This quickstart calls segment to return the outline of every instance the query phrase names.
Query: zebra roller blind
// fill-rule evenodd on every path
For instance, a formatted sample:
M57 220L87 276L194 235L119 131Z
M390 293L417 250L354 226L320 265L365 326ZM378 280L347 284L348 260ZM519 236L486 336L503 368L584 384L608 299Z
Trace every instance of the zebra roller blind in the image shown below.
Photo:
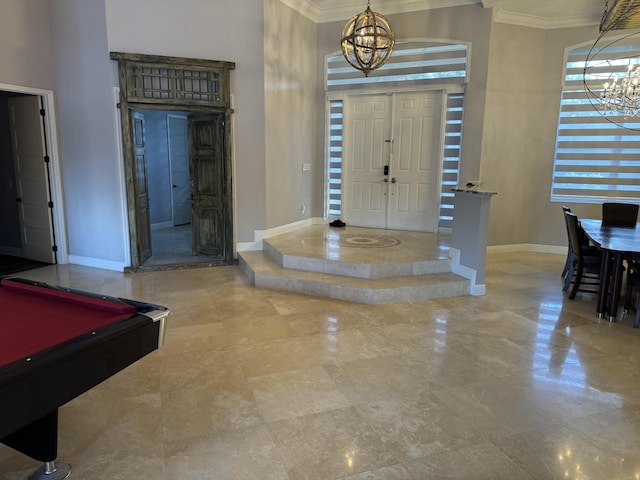
M640 118L598 112L597 98L590 98L585 87L585 82L596 96L606 81L615 76L621 76L626 73L630 62L637 63L640 52L640 38L632 38L599 52L596 62L591 62L584 83L583 76L585 64L591 45L574 48L568 51L558 123L551 193L551 201L597 203L613 200L636 201L640 198Z

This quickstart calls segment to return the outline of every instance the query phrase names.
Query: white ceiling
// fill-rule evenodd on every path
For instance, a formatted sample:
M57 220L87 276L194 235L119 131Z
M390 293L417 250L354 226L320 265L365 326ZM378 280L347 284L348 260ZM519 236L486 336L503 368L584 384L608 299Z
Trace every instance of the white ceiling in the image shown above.
M603 13L606 0L370 0L371 9L384 15L436 8L465 5L475 5L479 7L492 9L495 21L539 28L556 28L599 24ZM309 18L319 23L345 20L365 9L368 0L281 0Z

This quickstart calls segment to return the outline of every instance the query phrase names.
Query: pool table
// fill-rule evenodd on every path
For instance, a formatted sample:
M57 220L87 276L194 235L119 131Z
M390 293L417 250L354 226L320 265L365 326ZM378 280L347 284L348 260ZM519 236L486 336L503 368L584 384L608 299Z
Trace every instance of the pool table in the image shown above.
M55 480L66 478L71 471L68 464L57 461L58 408L160 347L164 338L165 321L170 311L162 306L120 298L111 297L65 288L13 277L0 278L0 442L44 464L29 478Z

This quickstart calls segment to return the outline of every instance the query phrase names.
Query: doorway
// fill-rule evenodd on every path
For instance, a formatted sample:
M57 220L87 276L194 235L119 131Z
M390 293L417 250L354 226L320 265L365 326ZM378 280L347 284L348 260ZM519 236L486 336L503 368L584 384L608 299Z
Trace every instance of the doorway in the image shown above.
M224 252L224 240L219 234L225 227L215 220L221 217L219 213L223 208L219 199L213 197L207 191L219 191L224 188L219 179L223 178L220 163L214 158L224 146L221 136L220 122L216 122L216 116L190 112L139 109L133 111L134 133L138 181L138 193L136 200L138 207L138 220L149 225L149 231L139 234L144 238L139 244L148 246L139 252L142 269L156 267L207 263L219 261Z
M234 263L231 168L232 164L231 149L229 71L236 66L229 62L111 52L111 58L118 61L120 84L120 99L119 103L123 145L131 253L131 265L128 270L149 270L179 268L196 264L209 265L226 265ZM172 214L154 225L167 222L168 236L184 245L184 239L191 235L191 254L188 260L154 264L153 230L152 225L158 209L154 205L161 200ZM171 112L172 118L165 114L165 173L156 179L148 159L158 144L150 135L148 119L161 111ZM157 179L165 184L165 194L154 197ZM170 139L173 146L172 155L176 155L177 171L169 165ZM184 130L183 118L186 118L186 140L177 133L173 139L168 138L180 129ZM184 158L188 159L188 170L184 164ZM190 216L182 215L190 208ZM169 123L175 129L169 133ZM186 154L183 148L185 142L188 148Z
M2 184L0 191L0 271L7 274L56 263L66 263L59 165L57 161L57 148L55 122L52 106L52 92L36 90L18 86L2 85L0 91L0 169Z
M355 226L426 232L434 232L438 230L441 182L441 162L444 102L443 91L418 91L387 94L349 95L345 103L344 161L345 191L344 215L348 224Z

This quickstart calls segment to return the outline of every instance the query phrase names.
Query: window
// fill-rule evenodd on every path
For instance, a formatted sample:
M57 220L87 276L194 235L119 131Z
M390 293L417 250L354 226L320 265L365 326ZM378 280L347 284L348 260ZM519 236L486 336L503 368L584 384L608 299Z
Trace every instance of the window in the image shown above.
M551 201L597 203L613 200L636 201L640 199L640 118L609 115L603 116L587 95L583 80L584 67L591 45L574 48L568 51L558 124L551 193ZM586 80L592 91L605 83L607 79L625 74L631 57L636 63L640 54L640 46L623 42L602 50L598 55L597 64L591 61Z
M446 117L442 172L442 186L439 224L439 228L451 228L453 216L453 193L449 190L458 184L459 166L461 152L464 93L463 86L467 80L468 45L462 44L452 44L429 41L397 42L393 55L388 63L366 77L348 65L341 54L329 56L326 61L326 78L325 89L329 94L328 111L328 127L327 212L329 216L341 216L342 195L343 95L353 90L396 90L400 88L446 88Z

